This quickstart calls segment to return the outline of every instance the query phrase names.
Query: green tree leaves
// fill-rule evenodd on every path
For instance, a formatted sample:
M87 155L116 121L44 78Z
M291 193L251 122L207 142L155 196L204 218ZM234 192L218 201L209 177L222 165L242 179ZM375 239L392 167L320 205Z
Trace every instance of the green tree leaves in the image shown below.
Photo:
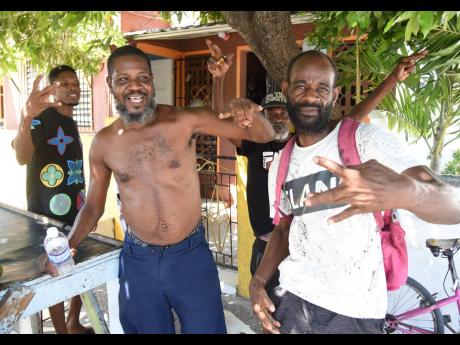
M460 150L456 150L453 154L453 157L451 161L449 161L446 167L442 172L442 174L449 175L460 175Z
M341 38L362 25L368 25L367 39L359 44L360 54L359 65L356 59L356 46L337 54L336 61L340 70L339 83L346 85L352 82L356 76L355 68L358 67L364 79L371 80L373 85L378 85L391 71L400 57L424 49L430 50L428 56L418 63L416 72L405 81L397 86L394 93L389 94L377 108L386 112L389 127L403 130L416 140L424 140L429 148L431 157L431 167L437 171L443 148L451 142L460 139L460 12L424 11L373 11L368 13L369 23L357 21L361 14L357 12L337 11L334 12L314 12L316 16L316 30L308 39L314 43L322 44L329 39L329 48L336 49L342 44ZM365 33L360 28L359 33Z
M102 61L110 54L110 45L125 45L125 40L114 19L116 13L111 11L0 11L0 76L15 70L19 62L29 60L32 66L37 70L44 72L59 64L68 64L90 76L100 70Z

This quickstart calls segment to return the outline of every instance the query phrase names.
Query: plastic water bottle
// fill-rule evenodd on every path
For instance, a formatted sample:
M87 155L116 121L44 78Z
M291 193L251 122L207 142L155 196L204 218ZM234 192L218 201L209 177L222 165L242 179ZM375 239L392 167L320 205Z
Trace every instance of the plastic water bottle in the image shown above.
M74 266L74 262L73 258L70 253L69 244L67 238L63 233L59 232L56 227L51 227L47 229L47 235L44 241L44 246L47 253L48 257L51 262L56 268L59 275L65 275L71 272Z

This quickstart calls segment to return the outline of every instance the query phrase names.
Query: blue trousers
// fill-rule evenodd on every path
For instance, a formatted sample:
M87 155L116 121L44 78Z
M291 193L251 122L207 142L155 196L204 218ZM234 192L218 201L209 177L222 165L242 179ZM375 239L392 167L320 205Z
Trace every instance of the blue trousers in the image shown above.
M201 224L202 229L179 243L171 247L152 246L144 247L137 246L126 239L120 255L119 270L119 281L120 285L119 296L120 322L125 333L159 333L164 334L175 333L174 318L172 312L173 308L179 319L182 333L226 333L226 328L222 303L220 286L217 269L204 234L204 228Z

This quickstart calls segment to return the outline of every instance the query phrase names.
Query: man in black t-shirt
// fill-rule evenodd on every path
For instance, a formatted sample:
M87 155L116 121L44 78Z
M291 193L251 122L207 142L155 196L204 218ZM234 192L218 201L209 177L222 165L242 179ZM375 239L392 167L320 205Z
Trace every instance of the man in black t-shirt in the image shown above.
M248 160L247 179L246 191L249 215L250 221L255 237L252 249L252 253L250 267L251 274L254 274L262 258L269 238L274 226L269 215L269 205L267 181L268 177L268 170L275 154L282 149L290 137L289 126L289 120L286 103L286 99L282 92L275 92L265 96L261 102L265 116L271 123L276 133L276 140L265 144L260 144L249 141L241 140L243 141L231 140L236 147L238 155L246 156ZM279 273L277 270L275 274L266 285L268 291L270 291L279 284Z
M264 144L243 140L228 139L236 146L238 155L245 155L248 159L248 170L246 191L250 222L255 236L252 253L250 267L251 275L255 272L262 258L270 234L274 227L272 220L269 216L268 183L268 169L275 153L282 149L290 137L289 128L289 122L286 99L282 92L275 92L264 97L261 102L264 114L274 128L276 135L275 140ZM219 112L224 112L224 103L223 82L225 75L232 64L233 54L226 55L222 54L220 47L209 40L205 40L212 57L207 62L208 69L213 77L213 109ZM267 284L267 292L279 285L277 272Z
M26 186L27 206L29 211L55 219L72 226L79 210L83 205L85 197L85 182L83 172L83 157L82 146L77 125L73 118L73 108L78 104L80 97L80 90L79 81L74 69L70 66L62 65L51 70L48 76L50 85L39 91L39 86L42 76L40 75L34 82L32 91L22 112L18 133L13 143L19 165L27 164ZM75 295L71 300L67 322L65 321L64 306L63 302L49 308L51 317L56 333L87 333L93 331L82 326L79 321L79 316L82 304L80 297Z
M58 220L67 224L72 225L79 210L83 204L85 192L85 183L83 173L83 152L77 125L73 118L62 114L54 108L48 108L35 118L31 132L32 141L36 149L31 161L27 166L26 190L28 210Z

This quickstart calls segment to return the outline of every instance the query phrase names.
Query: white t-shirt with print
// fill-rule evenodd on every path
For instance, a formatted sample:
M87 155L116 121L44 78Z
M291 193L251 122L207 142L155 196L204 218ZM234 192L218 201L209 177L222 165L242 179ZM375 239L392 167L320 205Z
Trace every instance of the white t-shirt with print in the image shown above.
M285 215L294 214L289 236L289 255L280 265L280 286L303 299L336 313L356 318L384 318L387 304L387 291L379 233L372 213L356 215L334 224L328 225L326 220L349 206L321 205L309 208L302 205L308 192L319 192L336 187L340 182L339 177L313 162L313 157L321 156L341 164L338 148L338 134L339 124L329 135L313 145L305 147L294 146L287 175L281 195L279 208ZM386 130L370 124L361 123L356 132L356 142L362 163L373 158L399 173L413 166L424 164L411 157L406 147L402 146L393 135ZM274 158L270 168L268 182L271 216L274 217L274 204L276 179L281 153Z

